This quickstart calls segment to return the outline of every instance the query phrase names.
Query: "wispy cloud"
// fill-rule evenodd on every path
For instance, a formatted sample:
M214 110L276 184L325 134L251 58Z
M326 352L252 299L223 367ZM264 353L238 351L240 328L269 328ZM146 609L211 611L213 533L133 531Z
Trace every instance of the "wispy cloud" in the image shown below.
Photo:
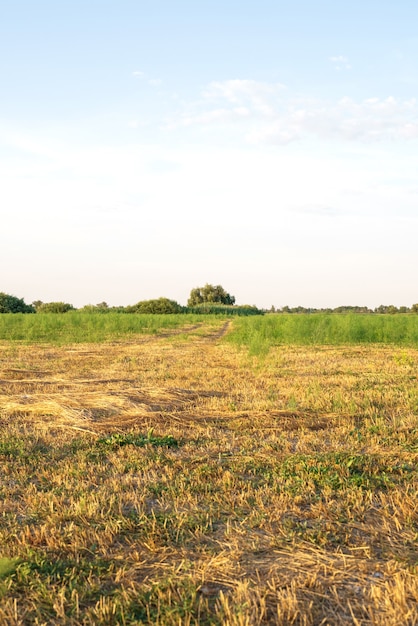
M165 128L172 129L183 126L187 127L196 126L232 123L244 120L249 121L255 117L262 119L274 119L276 109L278 105L280 93L286 89L282 84L272 84L259 82L251 80L235 80L213 81L203 90L198 101L184 106L183 110L176 115L171 117L166 123Z
M132 76L137 79L142 79L146 80L147 84L153 87L157 87L161 85L163 81L159 78L150 78L145 72L138 70L136 70L132 72Z
M211 82L203 92L203 96L206 101L226 101L237 110L243 108L249 107L254 111L262 115L267 116L274 113L274 103L281 92L286 89L284 85L275 83L272 84L259 82L252 80L236 80L217 81Z
M418 104L416 99L404 100L390 96L386 98L371 97L359 101L348 97L333 101L294 96L281 84L273 84L247 80L228 80L210 83L202 92L198 101L184 105L183 109L166 121L165 128L171 130L181 127L223 127L228 126L239 131L246 141L253 143L287 144L307 136L312 136L323 139L336 139L349 141L372 142L388 140L402 140L418 138Z
M352 67L350 63L348 58L345 56L339 55L341 56L333 56L329 57L329 59L333 65L334 69L338 71L346 70L350 70Z

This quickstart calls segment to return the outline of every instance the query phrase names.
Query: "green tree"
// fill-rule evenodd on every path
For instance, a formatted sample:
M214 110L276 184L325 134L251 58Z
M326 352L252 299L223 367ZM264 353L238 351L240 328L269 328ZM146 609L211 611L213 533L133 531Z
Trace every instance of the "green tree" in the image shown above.
M111 311L111 309L107 303L105 302L101 302L95 305L91 304L84 305L79 311L85 313L106 313Z
M188 301L188 306L191 307L202 304L209 303L215 303L227 305L235 305L235 297L230 295L221 285L214 286L210 284L206 284L204 287L192 289Z
M12 295L0 292L0 313L34 313L35 311L34 307L25 303L23 299L20 299Z
M43 303L37 307L37 313L65 313L71 310L74 310L74 306L68 303L60 302L51 302L47 303Z
M396 306L392 305L381 305L373 310L375 311L373 312L380 314L395 314L399 312Z

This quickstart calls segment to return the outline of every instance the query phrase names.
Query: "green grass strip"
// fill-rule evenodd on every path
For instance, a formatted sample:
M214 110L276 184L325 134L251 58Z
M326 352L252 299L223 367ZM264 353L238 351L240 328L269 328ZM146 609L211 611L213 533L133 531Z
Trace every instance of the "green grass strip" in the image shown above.
M181 328L189 325L205 323L219 323L220 317L213 315L183 314L140 314L108 313L104 315L93 313L84 313L75 311L62 314L50 313L36 315L20 314L0 314L0 340L17 341L25 343L51 343L61 345L72 343L96 343L121 339L139 334L157 334L161 331Z
M232 332L228 334L227 339L236 345L247 347L251 355L259 355L267 353L270 347L285 344L310 345L380 344L390 344L406 346L418 346L418 315L410 314L386 315L334 314L282 314L240 318L235 320Z

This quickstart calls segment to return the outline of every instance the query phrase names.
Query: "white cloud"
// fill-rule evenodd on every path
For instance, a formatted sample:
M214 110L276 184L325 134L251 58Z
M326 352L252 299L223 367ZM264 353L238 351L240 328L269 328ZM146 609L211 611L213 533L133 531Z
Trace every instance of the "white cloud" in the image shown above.
M164 128L172 130L181 127L202 127L219 125L224 131L225 125L230 125L232 129L238 129L243 137L250 143L262 143L287 144L307 136L323 139L368 142L414 139L418 137L418 102L414 99L404 100L390 96L386 98L370 97L360 101L347 97L334 102L293 96L281 84L272 84L246 80L229 80L209 83L198 101L185 106L178 114L167 122Z
M235 80L217 81L210 83L203 93L203 97L207 100L212 101L225 100L230 104L235 105L239 108L246 105L251 107L254 111L264 115L270 115L274 113L274 108L271 102L286 88L281 84L271 84L259 82L252 80Z
M147 79L148 86L149 85L153 87L157 87L161 85L162 84L162 80L158 78L148 78L146 73L142 71L137 70L132 72L132 76L139 79Z
M206 98L215 98L220 95L232 102L238 102L243 96L247 96L250 100L257 100L262 96L284 90L285 86L280 83L272 83L272 84L251 80L232 79L224 81L214 81L210 83L203 93Z
M346 70L350 70L352 66L351 65L347 57L341 55L339 56L335 56L329 57L329 59L337 71Z

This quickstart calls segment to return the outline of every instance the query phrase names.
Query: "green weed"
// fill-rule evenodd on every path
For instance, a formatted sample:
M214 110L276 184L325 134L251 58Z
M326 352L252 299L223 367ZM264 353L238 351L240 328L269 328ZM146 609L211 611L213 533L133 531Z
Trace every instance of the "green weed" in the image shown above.
M0 557L0 580L5 578L13 574L16 570L21 559L18 558Z
M112 448L116 448L128 445L132 445L138 447L142 447L149 445L156 447L167 447L169 448L178 447L179 443L172 435L156 436L153 433L153 429L150 429L146 435L139 433L115 433L102 437L98 441L98 443L108 446Z

